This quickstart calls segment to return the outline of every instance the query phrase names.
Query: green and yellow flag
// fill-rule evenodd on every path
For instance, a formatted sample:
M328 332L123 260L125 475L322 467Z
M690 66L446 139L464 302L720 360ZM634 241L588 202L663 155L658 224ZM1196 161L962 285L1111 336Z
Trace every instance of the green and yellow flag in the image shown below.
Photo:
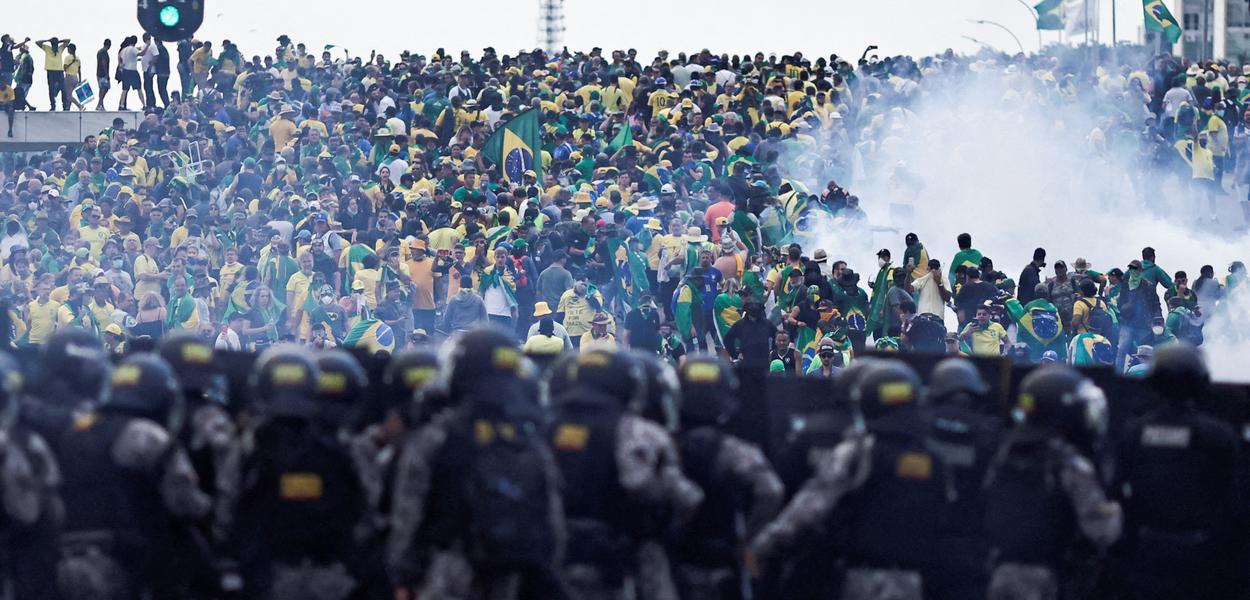
M1064 30L1065 26L1062 9L1063 5L1063 0L1044 0L1033 7L1037 12L1037 30Z
M1182 34L1181 28L1162 0L1143 0L1144 17L1146 30L1159 32L1163 33L1170 43L1175 44L1180 38Z
M541 160L535 160L541 147L541 133L538 110L528 109L508 121L489 138L483 148L482 153L484 157L499 166L503 178L513 184L520 184L525 171L532 170L538 175L538 181L542 181L542 167Z
M633 145L633 138L632 129L628 121L621 125L617 134L609 143L605 151L609 155L614 154L623 147Z

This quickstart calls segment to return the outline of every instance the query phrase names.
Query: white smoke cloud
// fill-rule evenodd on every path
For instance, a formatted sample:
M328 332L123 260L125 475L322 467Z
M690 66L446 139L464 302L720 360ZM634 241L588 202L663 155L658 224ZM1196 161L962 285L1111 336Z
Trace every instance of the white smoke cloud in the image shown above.
M1158 214L1145 209L1135 155L1141 123L1137 118L1124 137L1090 135L1095 127L1107 128L1107 105L1129 105L1111 98L1087 105L1053 101L1053 85L1026 73L995 66L959 82L928 76L921 87L924 95L910 105L910 113L893 112L873 144L864 146L867 175L851 186L874 225L893 225L898 232L821 230L816 242L833 256L846 259L867 281L875 273L874 250L885 246L901 259L904 233L914 231L945 270L957 249L956 236L966 231L973 236L973 246L994 260L996 268L1014 279L1031 259L1035 246L1047 249L1047 276L1056 260L1087 259L1095 271L1123 268L1147 246L1157 249L1158 264L1169 273L1185 269L1195 281L1201 265L1213 265L1219 277L1231 261L1250 259L1250 242L1244 233L1233 233L1243 218L1233 198L1222 197L1218 223L1211 222L1205 198L1200 203L1187 192L1188 175L1166 179L1160 197L1165 206ZM1211 315L1206 331L1210 361L1218 379L1250 381L1244 357L1250 348L1250 294L1243 294L1224 314ZM890 178L899 162L924 183L918 193ZM891 204L911 205L913 218L896 220ZM817 191L825 182L807 182ZM1238 188L1235 197L1245 197L1246 189Z

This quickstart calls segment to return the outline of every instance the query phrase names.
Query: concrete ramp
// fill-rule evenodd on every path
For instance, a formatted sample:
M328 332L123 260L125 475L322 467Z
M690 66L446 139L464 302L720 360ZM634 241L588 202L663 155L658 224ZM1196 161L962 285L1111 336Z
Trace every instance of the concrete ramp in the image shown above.
M0 151L12 152L35 151L53 149L62 144L80 144L87 135L94 135L110 127L114 118L123 118L128 129L137 128L143 117L142 112L132 111L121 112L113 111L103 111L36 112L22 111L15 114L12 138L5 137L7 130L0 113Z

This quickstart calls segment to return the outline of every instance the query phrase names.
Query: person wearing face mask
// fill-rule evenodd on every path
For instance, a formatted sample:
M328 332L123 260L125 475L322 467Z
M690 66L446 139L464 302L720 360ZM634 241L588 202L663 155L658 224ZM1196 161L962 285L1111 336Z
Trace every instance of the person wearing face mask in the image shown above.
M658 353L660 348L660 338L659 334L660 318L653 298L648 293L640 299L637 308L627 313L622 331L622 341L627 347L651 353Z
M329 285L322 285L314 291L316 306L309 311L310 336L320 331L326 334L329 339L341 339L346 335L348 319L345 308L336 302L337 298L333 288Z
M1153 316L1152 302L1157 305L1157 297L1146 283L1143 277L1142 261L1132 260L1128 266L1118 295L1119 321L1120 326L1116 349L1115 365L1118 371L1122 371L1128 354L1135 349L1137 345L1146 343L1151 336L1151 324Z
M486 307L481 297L474 291L472 278L468 276L461 276L459 292L448 301L442 320L442 325L441 329L449 334L457 332L470 330L487 321Z
M879 270L874 281L868 283L873 292L872 298L867 315L867 331L871 332L875 338L884 337L889 324L889 305L888 298L890 286L894 279L895 270L891 263L891 252L887 249L882 249L877 254Z

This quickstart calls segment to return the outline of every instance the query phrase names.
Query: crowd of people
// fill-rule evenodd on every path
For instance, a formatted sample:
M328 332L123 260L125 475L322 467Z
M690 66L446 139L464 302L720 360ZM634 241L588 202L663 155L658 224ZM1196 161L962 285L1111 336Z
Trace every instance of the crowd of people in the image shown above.
M219 351L191 332L174 333L154 346L138 344L113 366L98 336L78 327L56 332L31 366L28 380L9 354L0 352L0 493L0 580L14 599L125 600L144 598L423 599L505 600L831 598L862 600L1095 598L1228 600L1247 594L1245 466L1234 426L1200 411L1212 391L1201 352L1184 342L1160 348L1143 383L1140 410L1112 424L1104 391L1069 365L1035 367L1013 391L996 392L968 358L946 357L927 374L927 386L906 361L862 356L833 379L770 378L773 383L806 383L814 411L794 416L788 433L764 448L731 432L747 393L730 364L712 354L693 353L676 368L652 352L605 347L565 353L542 367L522 351L513 331L487 325L454 335L441 354L409 347L392 355L373 381L352 353L280 343L259 353L242 386L230 385Z
M655 352L677 365L689 351L718 351L733 361L798 373L834 373L866 349L942 351L1144 369L1153 349L1178 339L1201 345L1205 320L1226 298L1245 291L1244 263L1171 273L1154 263L1154 250L1100 273L1079 256L1055 261L1051 277L1042 248L1014 281L961 234L949 262L911 233L900 248L879 250L877 270L858 274L846 265L864 259L811 234L828 222L850 230L870 227L853 187L881 173L899 129L909 127L908 104L945 82L974 79L989 66L951 55L923 58L862 58L662 53L644 64L633 51L482 53L353 57L328 47L318 55L283 35L270 55L246 58L233 42L181 41L171 53L160 41L127 37L114 57L108 39L96 56L100 108L112 79L120 83L124 110L131 89L142 89L143 121L133 130L122 122L57 151L0 156L0 204L7 212L0 248L0 278L17 346L40 346L60 327L94 330L117 352L132 340L190 330L228 349L261 350L281 341L387 351L434 342L487 321L510 330L534 353L621 346ZM1222 62L1187 64L1165 56L1112 72L1038 56L1005 59L1009 70L1034 73L1027 90L1037 102L1094 104L1104 113L1090 139L1111 146L1140 143L1142 159L1161 180L1178 172L1198 197L1220 195L1226 182L1247 183L1250 129L1240 110L1247 88L1240 69ZM0 54L0 108L30 108L31 43L5 34ZM44 52L53 105L82 73L73 42L53 38L33 43ZM485 152L503 124L530 110L539 114L541 143L514 156ZM171 62L181 85L167 94Z

